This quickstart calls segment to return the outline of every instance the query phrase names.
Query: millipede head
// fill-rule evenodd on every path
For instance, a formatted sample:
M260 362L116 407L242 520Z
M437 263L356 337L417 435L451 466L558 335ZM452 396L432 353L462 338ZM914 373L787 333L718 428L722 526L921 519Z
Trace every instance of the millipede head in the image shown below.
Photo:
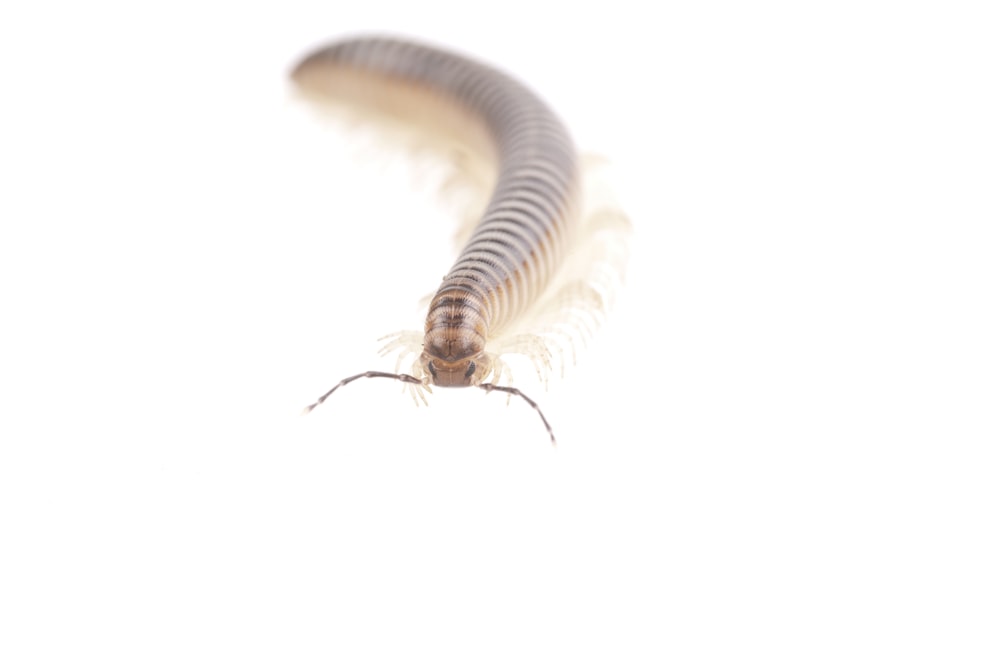
M429 374L430 382L436 386L447 387L462 387L475 386L481 384L481 380L491 372L492 366L490 358L486 355L481 355L452 362L433 357L425 353L421 357L420 362L424 370Z

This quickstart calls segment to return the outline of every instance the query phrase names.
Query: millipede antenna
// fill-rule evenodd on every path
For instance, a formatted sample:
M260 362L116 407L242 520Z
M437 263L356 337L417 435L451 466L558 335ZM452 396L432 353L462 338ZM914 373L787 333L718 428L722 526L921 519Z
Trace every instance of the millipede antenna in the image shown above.
M513 395L518 396L528 403L537 413L541 419L550 437L553 446L556 446L556 440L551 426L537 403L526 395L520 390L514 387L503 386L499 386L489 383L476 385L487 392L498 391Z
M368 371L345 378L303 410L303 415L308 414L314 409L323 403L338 389L361 378L386 378L398 380L405 383L423 385L421 380L409 374L383 372L379 371ZM475 385L488 393L497 391L520 397L536 411L543 423L554 447L556 444L556 439L552 428L537 403L515 387L501 386L489 383Z
M372 378L379 377L393 379L412 384L422 385L424 383L420 379L408 374L404 374L390 373L378 371L369 371L358 374L345 378L327 392L318 398L316 402L306 407L303 411L303 415L307 414L324 402L324 401L338 389L356 380L363 378Z

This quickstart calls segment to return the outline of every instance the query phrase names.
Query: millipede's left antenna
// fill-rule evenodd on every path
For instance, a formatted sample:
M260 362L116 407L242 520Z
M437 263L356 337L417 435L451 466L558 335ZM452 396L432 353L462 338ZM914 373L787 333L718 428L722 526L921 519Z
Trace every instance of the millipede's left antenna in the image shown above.
M484 390L488 393L494 391L498 391L513 395L519 396L529 404L537 413L541 419L550 437L553 446L556 446L556 440L552 429L539 406L535 401L531 399L520 390L514 387L500 386L488 383L475 385Z

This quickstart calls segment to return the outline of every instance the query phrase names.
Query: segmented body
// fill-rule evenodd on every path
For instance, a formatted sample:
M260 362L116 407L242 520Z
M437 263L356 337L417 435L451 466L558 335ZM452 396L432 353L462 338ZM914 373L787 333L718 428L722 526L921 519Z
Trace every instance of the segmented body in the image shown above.
M431 301L425 324L422 349L412 372L416 379L440 386L486 385L486 380L501 377L496 356L486 351L488 342L499 335L543 293L562 262L578 211L579 175L576 150L565 128L548 106L525 86L493 68L441 50L396 39L364 38L342 41L313 52L299 64L293 75L301 84L337 95L360 81L372 81L440 96L468 115L472 125L479 125L496 158L497 176L495 187L480 221Z

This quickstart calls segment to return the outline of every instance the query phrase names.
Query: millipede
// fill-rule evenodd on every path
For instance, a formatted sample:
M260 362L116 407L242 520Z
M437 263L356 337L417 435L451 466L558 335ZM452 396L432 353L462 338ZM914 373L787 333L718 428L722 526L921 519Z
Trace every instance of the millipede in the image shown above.
M622 211L601 185L599 160L581 159L565 126L543 100L523 84L495 68L449 51L399 38L372 36L344 39L315 50L297 64L290 75L301 91L310 97L392 114L455 140L492 165L495 178L484 208L465 236L459 255L431 299L423 330L392 334L381 353L398 352L396 372L369 371L346 377L304 410L309 413L339 389L361 378L391 378L407 384L417 401L432 387L471 387L521 398L537 412L554 445L555 433L538 404L513 385L506 354L526 355L544 381L558 360L562 368L601 320L622 277L629 224ZM410 361L409 372L399 372Z

